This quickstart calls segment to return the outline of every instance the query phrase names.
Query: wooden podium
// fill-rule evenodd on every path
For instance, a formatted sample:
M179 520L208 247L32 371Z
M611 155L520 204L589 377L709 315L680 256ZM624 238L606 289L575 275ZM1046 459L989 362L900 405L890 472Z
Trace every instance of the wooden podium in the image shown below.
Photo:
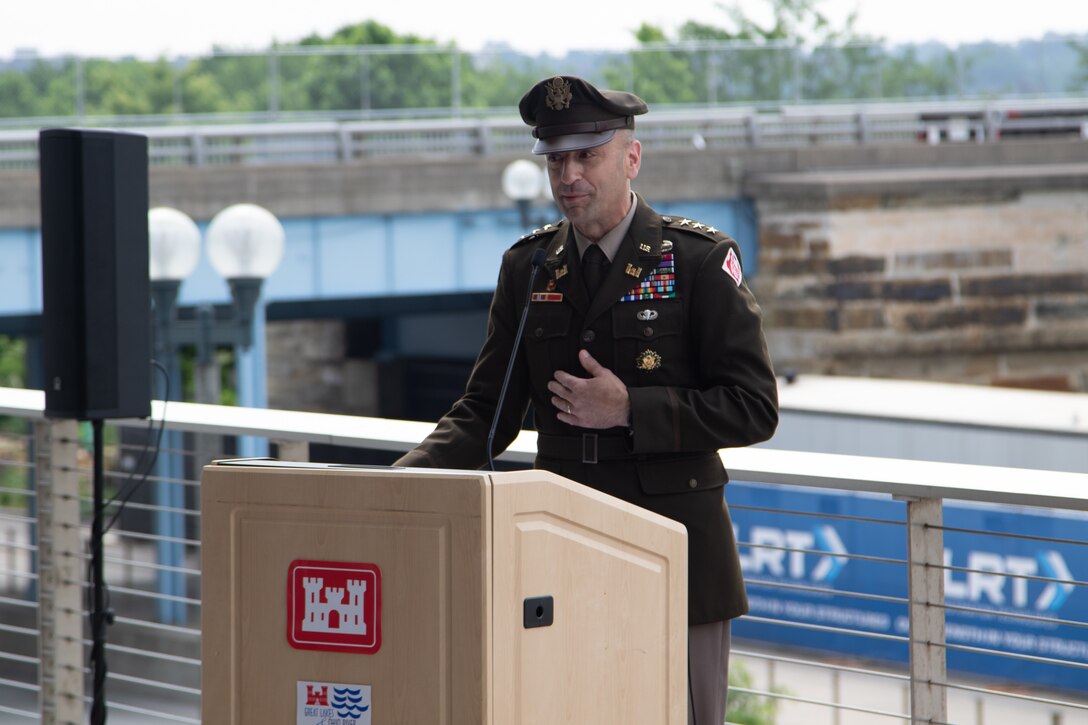
M268 461L225 461L205 467L202 485L203 631L203 724L524 725L567 723L586 725L687 724L687 536L682 525L545 471L500 472L353 467Z

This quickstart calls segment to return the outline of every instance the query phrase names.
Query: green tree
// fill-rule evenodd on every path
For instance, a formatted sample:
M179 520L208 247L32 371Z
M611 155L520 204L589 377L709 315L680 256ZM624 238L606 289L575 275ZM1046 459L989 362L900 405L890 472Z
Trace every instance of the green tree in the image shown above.
M461 58L462 67L461 94L462 106L470 108L500 108L507 111L515 107L525 91L541 78L552 72L546 65L535 59L511 51L487 53L475 56L465 55Z
M753 688L754 680L752 675L742 662L733 662L729 669L729 684L728 709L725 721L734 725L774 725L779 702L775 699L766 696L751 694L737 689L749 690ZM772 688L773 692L782 693L781 688Z
M882 87L885 96L899 98L940 97L953 95L957 89L957 61L954 51L946 50L931 59L922 59L915 46L908 46L898 52L885 56L883 60Z
M309 36L300 42L303 47L322 47L326 51L342 45L344 53L280 58L283 108L290 110L319 110L390 109L450 106L453 102L451 91L455 50L452 46L444 47L413 35L399 36L388 27L374 21L341 27L329 37Z
M11 70L0 73L0 117L72 115L76 112L75 63L71 59L56 63L38 59L25 71Z
M644 24L634 33L643 49L632 55L630 68L612 68L610 78L621 79L625 71L633 80L632 88L649 102L669 103L761 101L803 97L816 90L827 91L829 76L814 76L806 82L801 48L860 40L853 28L856 16L850 15L842 27L836 27L819 9L820 0L766 0L770 7L771 21L763 24L751 18L737 5L720 5L726 25L721 27L693 21L684 22L673 39L656 26ZM653 47L665 43L687 45L686 50L666 50ZM839 66L857 60L856 55L841 55ZM741 41L733 46L714 47L722 41ZM813 70L822 67L814 63Z
M631 53L628 60L612 63L606 69L604 74L609 86L619 88L628 88L651 104L660 103L696 103L703 100L705 88L706 69L696 62L693 53L687 50L659 49L655 47L669 42L664 32L658 27L644 23L634 34L642 48Z
M84 63L85 113L92 115L142 115L168 113L172 109L174 94L174 73L165 59L152 63L131 59L118 61L94 60Z
M188 113L241 112L256 112L269 110L269 60L263 56L224 54L221 49L217 49L211 57L194 60L183 72L181 92L183 110Z
M26 342L23 338L0 335L0 387L20 388L25 387L25 376Z
M759 42L786 41L813 46L857 41L862 39L854 30L857 14L853 11L841 26L836 27L820 8L823 0L765 0L771 7L771 19L769 24L761 24L745 13L739 4L718 5L724 10L735 29L728 32L731 38Z
M37 115L38 105L38 96L35 88L27 75L17 71L8 71L0 74L0 115L7 117L23 117Z
M1077 54L1077 66L1078 70L1075 78L1070 84L1068 91L1075 93L1083 93L1088 87L1088 42L1069 41L1069 46Z

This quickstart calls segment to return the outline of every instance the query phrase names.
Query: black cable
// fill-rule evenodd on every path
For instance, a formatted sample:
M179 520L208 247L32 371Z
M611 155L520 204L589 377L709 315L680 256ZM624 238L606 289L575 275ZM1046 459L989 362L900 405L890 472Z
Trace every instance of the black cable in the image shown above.
M694 693L692 681L691 666L691 655L689 650L687 666L688 672L688 693L689 711L691 715L691 725L697 725L697 715L694 700ZM689 649L690 647L690 628L689 630Z
M90 715L91 725L105 725L107 714L105 690L108 668L106 656L107 627L113 622L114 617L109 605L110 597L104 574L104 535L116 522L125 504L146 480L158 457L165 423L165 403L169 398L170 382L168 373L159 362L151 361L163 374L165 379L165 393L164 408L154 445L152 456L139 480L135 479L151 446L150 436L154 423L153 419L149 420L145 446L133 471L126 483L109 501L105 502L104 450L103 419L91 420L93 432L93 510L90 541L91 557L88 569L89 588L88 592L92 645L90 656L92 673L92 705ZM116 502L120 496L121 502L108 524L103 525L106 507Z
M136 464L126 481L106 504L106 508L120 500L118 507L105 527L103 533L108 532L115 525L127 503L135 493L147 480L156 462L161 449L161 441L165 427L166 407L170 398L170 375L164 366L156 360L151 360L152 364L163 374L164 384L163 409L153 447L150 440L155 420L149 419L144 447ZM143 462L149 450L153 451L151 459L145 466ZM136 481L137 474L143 468L143 472Z

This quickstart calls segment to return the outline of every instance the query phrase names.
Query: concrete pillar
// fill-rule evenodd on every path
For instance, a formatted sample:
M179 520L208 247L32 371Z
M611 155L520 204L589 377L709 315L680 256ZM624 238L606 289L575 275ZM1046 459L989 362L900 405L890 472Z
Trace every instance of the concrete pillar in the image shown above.
M44 420L35 423L37 494L39 505L39 600L40 712L43 725L78 725L83 721L84 697L81 583L85 572L81 562L79 476L77 468L78 424L73 420Z
M911 717L913 723L947 722L947 687L945 632L943 540L942 523L942 500L934 498L907 499L908 544L911 701Z

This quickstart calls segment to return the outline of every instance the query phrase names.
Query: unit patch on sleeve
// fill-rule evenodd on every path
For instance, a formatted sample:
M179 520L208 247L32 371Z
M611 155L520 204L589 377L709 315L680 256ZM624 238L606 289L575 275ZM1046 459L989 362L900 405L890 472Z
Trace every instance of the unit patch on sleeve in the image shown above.
M675 277L674 256L672 252L662 254L661 260L651 273L644 278L639 285L620 298L621 302L657 299L670 299L676 297L675 288Z
M739 259L734 250L730 248L724 261L722 267L738 286L742 283L743 277L741 265Z

